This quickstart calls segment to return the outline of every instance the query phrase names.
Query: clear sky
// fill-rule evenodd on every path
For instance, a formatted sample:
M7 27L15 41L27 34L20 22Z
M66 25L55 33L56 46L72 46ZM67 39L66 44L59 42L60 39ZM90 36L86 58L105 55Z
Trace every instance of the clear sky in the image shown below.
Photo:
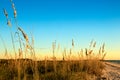
M51 48L52 42L56 40L57 44L60 44L62 50L65 48L69 49L71 47L71 43L72 37L74 40L76 49L84 48L89 46L89 43L93 38L97 43L98 48L100 46L105 42L106 46L106 50L107 54L106 58L109 59L120 59L120 0L13 0L14 3L17 11L17 17L18 23L31 38L30 33L33 33L35 40L35 48L38 54L42 55L43 54L48 55L52 53ZM6 19L3 13L3 8L7 8L6 9L9 15L10 20L13 21L12 31L15 32L16 29L14 23L13 15L13 11L9 0L0 0L0 34L3 38L6 43L6 45L9 50L12 49L11 45L11 41L10 32L8 26L6 26ZM3 48L2 46L1 46L0 47L1 52ZM3 45L1 41L0 40L0 45Z

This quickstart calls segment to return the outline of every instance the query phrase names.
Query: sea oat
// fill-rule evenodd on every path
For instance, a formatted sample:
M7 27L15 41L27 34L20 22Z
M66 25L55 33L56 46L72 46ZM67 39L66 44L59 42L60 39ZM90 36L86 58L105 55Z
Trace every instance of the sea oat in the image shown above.
M20 27L18 27L18 30L21 31L22 34L27 43L29 42L29 41L28 37Z
M105 43L104 43L102 47L102 53L104 53Z
M17 16L17 12L14 4L12 1L12 0L9 1L11 2L14 13L14 18L18 17Z
M97 46L96 45L96 42L94 42L93 47Z
M94 51L92 50L90 50L89 53L90 54Z
M6 10L7 9L3 9L4 14L8 20L8 14Z
M7 24L10 28L12 25L9 19L7 22Z
M31 49L31 48L29 44L26 44L26 49Z
M18 17L17 16L17 12L15 8L14 10L14 18Z
M101 53L101 48L100 46L99 53L100 55Z
M92 47L93 41L93 39L90 43L90 47Z
M15 7L13 2L12 5L13 10L15 10Z
M104 53L103 57L102 58L103 61L107 53Z
M74 40L72 38L72 47L74 47Z
M86 47L85 49L85 53L87 57L88 56L88 52Z

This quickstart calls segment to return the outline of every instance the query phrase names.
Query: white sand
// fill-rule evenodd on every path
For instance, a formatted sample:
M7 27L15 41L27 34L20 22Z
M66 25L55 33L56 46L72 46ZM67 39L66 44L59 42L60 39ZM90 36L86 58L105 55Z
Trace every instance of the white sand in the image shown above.
M107 78L105 79L101 79L104 80L120 80L120 65L118 64L107 62L105 62L106 67L104 71L103 70L104 75L101 77Z

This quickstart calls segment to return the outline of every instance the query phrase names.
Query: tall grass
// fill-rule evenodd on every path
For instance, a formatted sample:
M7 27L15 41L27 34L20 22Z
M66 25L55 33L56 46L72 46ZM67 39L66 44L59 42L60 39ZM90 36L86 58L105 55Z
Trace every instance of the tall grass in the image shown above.
M73 59L72 54L73 56L76 52L74 51L75 43L73 39L72 40L72 44L70 49L66 49L66 47L62 52L62 57L64 57L60 60L57 60L57 57L55 56L57 51L56 46L56 41L52 43L52 51L53 55L52 60L51 60L46 57L45 60L39 61L37 60L34 45L34 39L32 35L32 40L31 44L30 41L29 37L26 33L22 28L18 26L17 17L17 11L14 4L12 0L10 0L11 6L12 4L13 14L14 18L17 30L16 30L15 34L17 35L19 46L20 47L16 48L16 44L14 42L15 37L14 37L11 29L12 27L13 28L8 16L7 10L4 7L3 11L7 21L7 24L10 28L11 37L13 48L15 55L15 59L1 59L0 62L0 80L95 80L97 76L98 77L100 77L102 75L102 71L104 68L105 67L103 61L106 55L105 48L105 44L102 45L98 51L98 52L99 53L95 54L94 50L96 46L96 42L92 40L89 46L89 48L82 49L76 53L79 55L75 55L80 59ZM5 54L9 55L7 49L5 45L4 40L1 41L3 42L5 49ZM27 53L31 54L31 56L28 60L27 57ZM22 56L25 55L25 57ZM29 49L29 53L28 51Z

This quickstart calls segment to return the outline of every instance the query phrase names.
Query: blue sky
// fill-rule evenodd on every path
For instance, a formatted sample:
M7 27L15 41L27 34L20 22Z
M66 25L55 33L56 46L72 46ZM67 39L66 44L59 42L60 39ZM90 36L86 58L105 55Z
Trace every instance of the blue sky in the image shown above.
M99 47L104 41L106 44L106 46L108 54L108 58L111 59L120 59L119 55L120 51L120 40L119 36L120 32L119 33L120 27L120 1L118 0L13 0L14 4L15 2L15 8L16 6L18 16L17 17L18 23L30 37L30 32L32 32L35 38L36 43L36 48L51 48L51 46L52 42L56 40L61 46L69 48L70 47L72 38L75 40L77 47L83 48L88 47L89 42L93 39L97 41ZM9 36L9 30L7 26L6 25L6 20L2 9L5 8L8 12L9 16L13 22L14 23L13 15L13 11L9 0L0 0L0 34L6 36L3 38L7 39ZM13 23L13 27L12 30L15 31L15 28ZM6 42L10 43L10 40Z

